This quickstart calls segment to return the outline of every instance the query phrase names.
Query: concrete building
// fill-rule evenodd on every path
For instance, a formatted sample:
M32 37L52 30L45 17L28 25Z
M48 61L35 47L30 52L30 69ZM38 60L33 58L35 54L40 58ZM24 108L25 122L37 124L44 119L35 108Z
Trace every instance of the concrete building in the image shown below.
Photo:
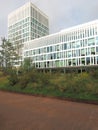
M16 10L12 12L8 15L8 39L12 42L13 42L14 45L18 45L20 50L19 51L19 52L22 57L23 48L22 48L24 44L24 42L27 42L36 38L38 38L49 34L49 21L47 15L45 14L38 8L30 2L27 3L21 7Z
M97 20L90 22L80 25L63 30L55 34L53 34L40 38L26 42L24 46L24 58L25 58L29 57L32 61L36 68L41 69L48 69L62 68L75 67L90 66L94 66L98 65L98 20Z

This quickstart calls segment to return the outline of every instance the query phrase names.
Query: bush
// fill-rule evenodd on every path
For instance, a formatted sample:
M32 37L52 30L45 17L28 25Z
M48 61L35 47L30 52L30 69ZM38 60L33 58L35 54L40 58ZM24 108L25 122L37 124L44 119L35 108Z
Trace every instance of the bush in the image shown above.
M93 78L97 78L98 80L98 68L97 70L93 70L90 72L90 76Z
M18 83L19 79L18 81L18 77L15 70L10 70L9 76L8 79L11 86L13 86Z
M7 76L3 75L3 73L1 71L2 75L0 77L0 89L2 90L6 90L9 86L9 81Z

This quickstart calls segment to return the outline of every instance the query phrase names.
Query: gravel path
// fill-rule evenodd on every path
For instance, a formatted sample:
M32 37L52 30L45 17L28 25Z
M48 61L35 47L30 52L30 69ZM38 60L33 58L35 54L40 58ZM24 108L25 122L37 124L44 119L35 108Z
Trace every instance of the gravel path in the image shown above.
M88 104L79 103L71 102L48 98L38 97L31 96L18 94L13 93L5 92L0 91L0 130L98 130L98 105L94 105Z

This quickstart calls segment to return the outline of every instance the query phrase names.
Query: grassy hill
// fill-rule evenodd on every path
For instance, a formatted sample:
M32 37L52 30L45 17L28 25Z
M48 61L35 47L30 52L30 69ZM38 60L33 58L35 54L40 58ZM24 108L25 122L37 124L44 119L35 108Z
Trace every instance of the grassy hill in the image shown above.
M8 74L4 74L4 73L0 71L0 88L1 90L5 90L17 92L26 93L36 95L50 96L54 97L67 98L75 99L90 100L98 101L98 70L87 73L86 72L77 74L73 73L64 74L60 73L39 73L37 70L33 69L29 71L27 71L21 72L21 73L17 75L16 71L12 70Z

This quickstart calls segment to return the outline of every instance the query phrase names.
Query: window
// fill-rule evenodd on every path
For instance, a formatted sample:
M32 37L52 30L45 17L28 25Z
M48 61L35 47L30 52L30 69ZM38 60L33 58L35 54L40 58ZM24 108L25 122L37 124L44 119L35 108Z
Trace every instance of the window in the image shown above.
M90 63L90 57L87 57L86 60L86 64L89 65Z
M72 48L75 48L75 42L72 42Z
M42 59L46 60L46 55L42 56L45 58Z
M95 48L93 46L91 49L91 54L95 55Z
M40 54L40 49L38 49L38 54Z
M54 53L53 56L54 59L56 59L56 53Z
M90 38L89 40L88 38L88 46L94 45L95 43L95 42L94 38Z
M72 56L75 57L76 57L76 51L74 49L72 52Z
M98 45L98 37L96 37L96 45Z
M76 66L76 59L72 59L72 65L75 66Z
M47 47L47 52L49 52L49 47Z
M61 67L65 66L63 64L63 60L59 61L60 68Z
M70 51L68 51L67 55L68 53L68 57L71 57L72 56L72 52Z
M98 54L98 47L96 47L96 54Z
M68 65L71 66L71 60L69 59L68 61Z
M57 53L57 59L61 58L60 57L60 53Z
M97 26L95 29L95 35L97 35Z
M43 48L44 50L44 54L46 52L46 48L47 47Z
M98 56L96 57L97 63L98 65Z
M52 52L52 46L50 46L50 52Z
M68 43L67 45L67 49L71 49L71 43Z
M91 48L88 48L88 55L92 54L91 53Z
M76 48L82 47L81 46L80 41L77 41L76 44Z
M35 50L33 50L33 55L35 55Z
M56 45L55 47L55 51L59 51L59 45Z
M80 56L80 50L76 50L76 56Z
M91 37L93 33L93 29L91 28L90 28L90 35Z
M59 68L59 61L58 60L55 62L57 68L58 66Z
M84 65L85 65L85 58L81 58L81 64Z
M81 56L85 56L85 49L81 49Z
M85 39L84 44L84 46L87 46L87 39Z
M67 48L67 44L65 42L64 46L64 50L68 49Z

